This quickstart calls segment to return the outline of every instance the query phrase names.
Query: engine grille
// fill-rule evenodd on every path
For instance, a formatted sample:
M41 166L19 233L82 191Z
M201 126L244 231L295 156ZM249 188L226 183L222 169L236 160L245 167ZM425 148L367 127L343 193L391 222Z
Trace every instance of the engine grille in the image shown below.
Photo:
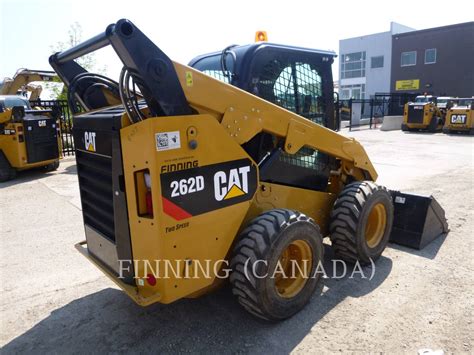
M111 240L115 242L115 233L113 199L112 174L112 163L111 158L77 150L76 155L78 170L79 184L84 218L84 222L98 231Z
M423 123L424 107L423 109L422 105L421 108L415 109L415 107L420 107L420 106L409 106L408 109L408 115L407 122L410 123Z

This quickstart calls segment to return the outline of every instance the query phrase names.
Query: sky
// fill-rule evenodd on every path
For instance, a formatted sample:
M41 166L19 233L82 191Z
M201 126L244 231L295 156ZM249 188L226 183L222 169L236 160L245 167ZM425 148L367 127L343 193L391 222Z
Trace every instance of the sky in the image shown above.
M0 81L5 77L12 77L18 68L50 70L48 59L56 45L67 40L68 31L73 23L78 22L82 28L82 39L85 40L104 31L107 25L123 17L130 20L173 60L186 64L197 55L222 49L231 44L245 44L253 42L256 30L266 30L270 42L338 51L338 40L375 33L389 31L391 20L418 29L422 29L472 21L474 6L472 1L450 0L449 5L434 2L427 7L426 1L404 0L380 1L365 1L269 0L240 0L235 2L203 0L186 1L182 0L165 1L125 0L0 0ZM106 73L116 80L121 66L113 51L109 48L98 51L95 58L98 67L106 67ZM334 78L338 77L337 60L333 66Z

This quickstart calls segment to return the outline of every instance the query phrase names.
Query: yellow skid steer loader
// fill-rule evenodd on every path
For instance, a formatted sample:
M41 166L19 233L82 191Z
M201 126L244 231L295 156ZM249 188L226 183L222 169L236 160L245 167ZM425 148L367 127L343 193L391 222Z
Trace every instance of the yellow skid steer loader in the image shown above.
M74 138L86 239L76 247L139 304L170 303L184 297L197 297L213 289L228 273L234 294L246 310L261 318L274 321L288 318L303 308L322 281L317 269L323 259L323 237L329 236L336 256L348 262L367 264L381 256L393 230L410 232L417 247L441 233L446 228L442 208L436 206L440 219L428 234L424 221L433 215L431 199L391 192L375 183L378 174L360 143L336 133L331 66L335 53L266 43L227 47L224 51L198 57L187 66L172 61L130 21L124 19L108 26L105 32L68 50L50 56L50 63L69 90L69 104L74 113ZM111 44L124 66L118 81L87 72L74 59ZM420 219L407 226L405 215L417 214ZM428 203L420 211L413 202L419 199Z

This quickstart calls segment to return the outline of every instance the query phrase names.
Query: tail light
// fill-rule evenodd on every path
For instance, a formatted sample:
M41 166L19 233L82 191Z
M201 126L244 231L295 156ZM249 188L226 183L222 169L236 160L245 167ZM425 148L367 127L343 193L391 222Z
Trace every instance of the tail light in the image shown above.
M137 212L140 217L153 218L153 210L152 187L152 183L150 174L148 169L135 172L135 185L137 200Z
M145 184L147 189L146 194L146 206L147 214L153 217L153 205L151 189L151 178L149 173L144 173Z

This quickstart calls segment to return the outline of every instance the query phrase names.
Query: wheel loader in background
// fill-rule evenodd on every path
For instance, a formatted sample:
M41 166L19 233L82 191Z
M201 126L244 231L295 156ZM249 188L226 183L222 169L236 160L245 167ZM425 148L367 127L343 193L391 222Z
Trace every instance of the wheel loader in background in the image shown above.
M435 132L441 130L444 124L446 111L444 109L440 109L437 105L436 97L431 95L421 95L416 97L414 102L409 102L405 104L403 122L401 127L402 131L418 131L422 130L434 133Z
M61 114L60 108L54 108L50 110L33 110L30 103L25 97L17 95L0 95L0 183L15 178L17 171L21 171L36 168L43 168L47 171L51 171L56 170L59 166L60 153L61 151L60 147L61 143L59 133L59 121Z
M331 66L335 53L266 43L227 47L224 51L198 57L188 66L172 61L130 21L123 19L108 26L105 32L68 50L50 56L50 63L68 89L70 106L74 113L74 139L86 240L76 245L77 249L99 268L137 303L144 306L157 302L170 303L184 297L198 297L214 289L229 270L232 290L245 310L266 320L284 320L302 309L323 281L316 271L324 257L323 237L330 237L336 257L352 263L368 263L379 258L394 230L409 232L414 240L434 238L442 224L432 220L429 236L423 223L433 215L431 200L388 190L376 184L377 174L363 147L356 141L334 132L335 122ZM110 44L124 65L118 81L88 72L73 60ZM413 201L429 201L421 211ZM288 275L290 268L307 271ZM171 272L159 261L172 264ZM420 219L408 223L415 213ZM277 267L285 272L274 275Z
M443 129L443 133L467 133L473 135L474 133L474 98L458 98L454 100L455 104L447 110L446 120Z
M15 74L13 78L5 78L0 85L0 95L19 95L27 97L31 101L38 100L43 89L41 85L35 85L30 83L35 82L51 82L58 78L54 71L39 70L19 69ZM28 92L31 94L28 97Z

